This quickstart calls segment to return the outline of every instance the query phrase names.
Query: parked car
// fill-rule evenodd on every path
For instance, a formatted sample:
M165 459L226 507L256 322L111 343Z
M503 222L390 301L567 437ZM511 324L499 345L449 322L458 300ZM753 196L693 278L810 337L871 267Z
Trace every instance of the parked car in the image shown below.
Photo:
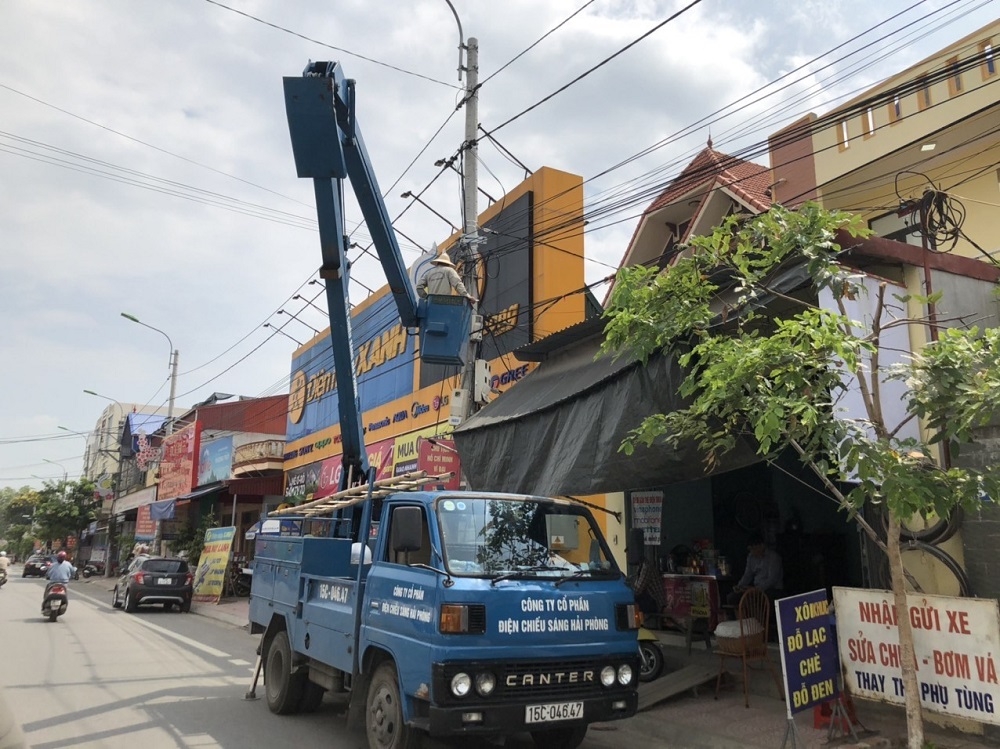
M30 577L35 576L40 577L44 577L56 559L54 555L47 555L33 554L25 561L22 572L22 577Z
M193 576L186 561L179 558L139 555L131 562L126 570L118 579L113 591L112 604L114 608L123 608L127 612L132 613L141 605L162 604L167 611L178 605L183 613L190 611L193 591Z

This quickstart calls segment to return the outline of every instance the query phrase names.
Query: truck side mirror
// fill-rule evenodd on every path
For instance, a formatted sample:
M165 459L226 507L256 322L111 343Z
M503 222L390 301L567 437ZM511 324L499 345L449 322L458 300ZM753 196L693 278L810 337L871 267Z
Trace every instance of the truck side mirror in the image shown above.
M628 565L633 566L637 565L643 560L644 554L644 531L640 528L631 528L628 534L626 552L626 556Z
M413 552L420 551L422 547L422 531L423 519L422 510L418 507L400 507L394 509L392 514L390 544L393 552Z

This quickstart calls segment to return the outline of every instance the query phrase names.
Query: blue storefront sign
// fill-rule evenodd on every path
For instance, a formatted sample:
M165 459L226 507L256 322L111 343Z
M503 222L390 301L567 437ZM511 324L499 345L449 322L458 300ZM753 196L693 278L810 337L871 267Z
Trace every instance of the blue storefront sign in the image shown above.
M840 692L839 678L840 668L836 637L832 627L826 590L820 590L781 599L775 602L782 669L789 718L794 714L836 698Z

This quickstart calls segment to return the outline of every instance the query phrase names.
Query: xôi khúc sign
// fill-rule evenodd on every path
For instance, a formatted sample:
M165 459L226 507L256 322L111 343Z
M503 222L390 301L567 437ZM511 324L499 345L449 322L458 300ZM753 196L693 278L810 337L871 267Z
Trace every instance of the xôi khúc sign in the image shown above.
M997 659L1000 654L1000 618L997 601L911 593L907 595L907 614L912 628L917 677L922 706L934 712L1000 725L1000 688ZM849 692L858 697L900 704L904 702L897 618L893 596L890 591L852 589L835 587L834 594L839 649L845 672L845 684Z
M839 665L836 642L830 625L829 606L825 589L780 599L775 602L780 650L788 717L835 698L839 693L838 675Z

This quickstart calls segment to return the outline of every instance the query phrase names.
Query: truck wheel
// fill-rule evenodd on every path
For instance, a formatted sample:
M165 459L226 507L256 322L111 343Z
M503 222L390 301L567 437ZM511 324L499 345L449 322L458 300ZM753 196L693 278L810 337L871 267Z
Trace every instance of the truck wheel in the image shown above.
M307 677L304 684L302 695L299 704L299 710L304 713L310 713L314 712L320 707L326 690L317 684L311 681Z
M421 741L418 731L404 723L402 705L399 690L397 673L393 663L386 661L377 667L368 688L366 704L366 730L369 746L373 749L416 749Z
M268 648L264 671L266 699L269 709L276 714L292 714L298 711L303 692L305 674L292 673L292 655L287 633L282 630L277 632L271 640Z
M654 642L640 641L639 645L640 661L639 682L651 682L655 680L659 677L664 665L664 660L663 653Z
M584 725L539 731L532 731L530 735L536 746L540 749L576 749L583 741L587 732L588 726Z

